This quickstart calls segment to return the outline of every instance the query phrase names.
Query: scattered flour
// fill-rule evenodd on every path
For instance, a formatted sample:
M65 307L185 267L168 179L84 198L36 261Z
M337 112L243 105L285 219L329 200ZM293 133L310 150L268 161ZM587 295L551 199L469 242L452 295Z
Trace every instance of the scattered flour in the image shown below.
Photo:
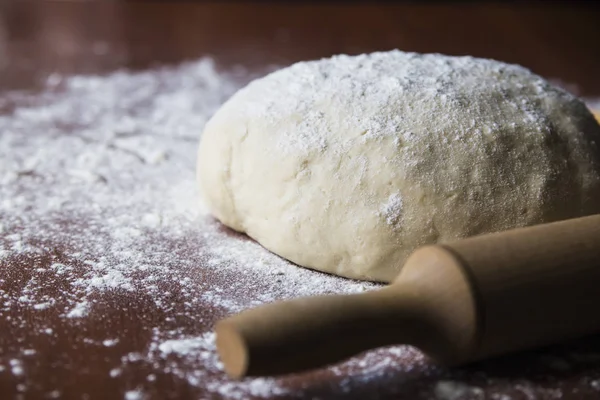
M22 361L18 359L11 359L9 362L10 368L11 366L11 371L13 375L18 376L23 375L24 372L22 364Z
M484 399L484 393L482 389L464 384L465 383L454 381L439 381L435 387L434 392L438 400L457 400L464 399L465 397L481 399Z
M111 347L116 345L119 341L119 339L106 339L102 341L102 344L107 347Z
M87 300L83 300L75 305L66 315L67 318L78 318L85 317L87 314L89 310L89 304Z
M249 393L265 397L285 391L271 378L229 383L220 368L211 331L192 332L171 322L176 318L202 322L202 307L220 311L214 318L273 300L313 294L365 291L374 285L349 281L297 268L246 239L225 232L219 224L207 216L198 199L194 171L197 144L205 121L240 84L232 75L217 72L209 58L175 67L136 73L116 72L107 76L50 76L41 92L6 92L0 99L0 227L0 318L5 318L17 303L33 312L58 312L64 326L76 325L101 314L103 299L128 293L137 298L149 298L154 308L168 316L157 322L146 351L122 354L120 365L113 365L107 372L112 379L122 376L130 364L144 363L154 369L146 381L151 384L161 372L185 379L189 384L229 398L243 398ZM17 344L0 352L0 365L16 376L27 376L21 357L37 354ZM104 338L77 338L84 344L118 349L120 341L115 332ZM176 288L178 300L183 299L183 311L169 316L177 307L166 287ZM55 338L57 327L36 326L39 333ZM143 398L144 387L125 393L125 399ZM47 257L52 261L29 266L27 261ZM13 326L26 327L28 320L12 318ZM273 275L280 283L272 287ZM248 289L259 285L257 293ZM205 321L203 330L213 325ZM197 279L204 274L211 279Z
M121 376L122 370L119 368L114 368L109 371L109 376L113 378L118 377L120 374Z
M172 354L185 355L202 347L206 347L206 339L202 337L196 338L182 339L172 340L168 340L161 343L158 348L163 355Z
M144 399L144 395L143 392L136 390L132 390L134 391L127 391L125 394L124 399L127 400L140 400Z
M236 383L226 378L215 351L214 335L209 328L216 319L255 305L286 298L329 293L355 293L375 288L374 284L346 280L293 266L255 243L228 231L209 217L197 198L194 169L197 143L205 121L241 84L238 77L226 72L218 72L209 58L176 66L134 73L122 71L105 76L49 76L40 92L12 91L0 96L0 318L14 331L24 335L0 347L0 373L19 377L19 390L38 390L33 377L38 357L44 357L44 348L33 348L26 339L30 333L49 342L61 339L60 332L78 332L70 340L78 346L98 346L98 351L121 352L117 363L106 367L107 378L124 380L131 389L123 394L124 399L144 399L164 374L219 397L232 399L286 397L312 390L292 379L250 379ZM428 366L418 351L402 346L373 351L327 370L332 391L343 393L369 387L384 392L405 376L420 371L429 376L444 378L443 370ZM121 345L129 333L107 329L104 337L89 337L78 327L88 319L104 321L106 309L130 307L124 299L139 299L147 303L148 313L139 315L151 329L151 336L143 348L132 351ZM393 195L380 211L393 222L402 216L402 202ZM443 381L432 387L438 397L457 390ZM131 370L148 371L143 381L131 381ZM53 387L41 388L49 399L64 395ZM57 315L58 325L51 325L43 315ZM504 385L496 386L500 397Z

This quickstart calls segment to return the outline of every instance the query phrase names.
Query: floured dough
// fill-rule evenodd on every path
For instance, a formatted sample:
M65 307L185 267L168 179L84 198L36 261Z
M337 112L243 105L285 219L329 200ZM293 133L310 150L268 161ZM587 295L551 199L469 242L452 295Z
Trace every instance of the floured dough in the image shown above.
M207 124L199 148L198 175L204 198L213 214L223 223L254 238L266 248L302 266L357 279L389 281L395 277L407 256L419 245L448 241L473 235L600 212L600 158L597 143L600 139L600 127L581 101L521 67L484 59L393 51L356 56L338 56L317 61L299 63L252 82L226 102Z

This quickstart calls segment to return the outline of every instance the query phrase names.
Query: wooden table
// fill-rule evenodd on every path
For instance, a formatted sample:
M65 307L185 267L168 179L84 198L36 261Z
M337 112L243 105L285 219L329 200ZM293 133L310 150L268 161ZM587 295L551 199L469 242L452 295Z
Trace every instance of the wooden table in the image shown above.
M448 4L419 4L315 2L72 2L14 2L0 4L0 88L5 94L9 90L37 90L41 79L49 74L105 73L124 67L138 71L160 64L174 64L212 54L221 68L242 65L252 71L263 71L268 67L340 53L357 53L396 48L409 51L467 54L522 64L546 77L556 79L584 96L600 96L600 13L595 6L572 6L567 2L548 5ZM69 243L51 242L42 245L43 251L0 260L0 367L0 398L123 398L125 391L143 387L139 398L219 398L219 393L185 379L166 368L154 373L151 365L134 364L125 372L111 374L111 368L125 355L146 349L150 340L150 326L168 326L173 322L158 314L139 292L120 293L98 300L104 312L96 318L83 318L75 325L53 312L41 313L16 303L3 307L1 302L21 290L35 269L43 270L53 263L68 258ZM287 393L266 392L265 397L296 398L448 399L469 398L500 400L537 399L600 399L600 340L593 338L454 370L424 366L421 360L409 365L418 355L413 351L402 359L408 366L401 372L389 371L363 382L349 371L342 378L323 371L286 378ZM223 310L199 307L200 322L180 322L196 332L208 331ZM105 338L107 332L119 332L117 345L98 346L92 342ZM23 355L27 386L19 365L10 362L25 348L34 356ZM35 335L32 329L52 325L52 335ZM174 314L184 306L173 286ZM456 386L448 392L438 385L441 378ZM0 240L13 233L0 231ZM238 398L251 398L250 394L237 394ZM78 225L65 223L64 230ZM90 342L79 341L83 334ZM351 386L340 383L354 380Z

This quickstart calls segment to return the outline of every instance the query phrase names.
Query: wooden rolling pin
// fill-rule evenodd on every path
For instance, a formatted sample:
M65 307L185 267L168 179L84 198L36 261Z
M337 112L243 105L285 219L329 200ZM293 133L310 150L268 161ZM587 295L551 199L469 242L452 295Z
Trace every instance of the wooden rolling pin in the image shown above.
M522 349L546 345L566 339L600 331L600 215L586 217L474 237L452 243L421 247L410 256L396 280L385 288L360 294L320 296L273 303L247 311L216 323L216 340L218 351L228 374L237 378L249 375L271 375L295 372L331 364L372 348L395 344L411 344L436 361L451 366Z

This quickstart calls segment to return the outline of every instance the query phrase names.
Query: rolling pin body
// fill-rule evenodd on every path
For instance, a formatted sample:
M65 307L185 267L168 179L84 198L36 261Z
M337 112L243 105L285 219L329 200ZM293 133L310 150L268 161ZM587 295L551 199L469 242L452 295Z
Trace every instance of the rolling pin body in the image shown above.
M289 373L334 363L371 348L395 344L409 344L417 347L434 360L446 364L459 364L518 350L549 344L569 338L600 331L600 314L596 311L600 303L600 215L479 236L443 245L425 246L411 255L396 280L388 287L363 294L320 296L268 304L221 321L216 326L218 350L228 373L233 377Z
M481 340L474 354L469 355L468 361L517 350L545 345L565 339L600 331L600 216L587 217L466 239L447 246L454 253L469 276L479 310Z

